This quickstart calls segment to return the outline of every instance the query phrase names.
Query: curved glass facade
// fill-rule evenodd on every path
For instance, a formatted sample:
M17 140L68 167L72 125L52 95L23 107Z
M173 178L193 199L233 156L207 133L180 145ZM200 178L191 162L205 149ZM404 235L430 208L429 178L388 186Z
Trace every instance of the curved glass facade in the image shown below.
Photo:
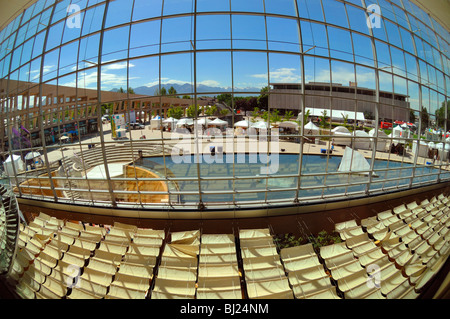
M37 0L0 32L0 133L4 183L10 183L18 198L93 206L141 209L208 209L266 207L366 196L450 180L448 89L450 84L449 32L410 0L341 0L216 0L132 0L101 1L97 0Z

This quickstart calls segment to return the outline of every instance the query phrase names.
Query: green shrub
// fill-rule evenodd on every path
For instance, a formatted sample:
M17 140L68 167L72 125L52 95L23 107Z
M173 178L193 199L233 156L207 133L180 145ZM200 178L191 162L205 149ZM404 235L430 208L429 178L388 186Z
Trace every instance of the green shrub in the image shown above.
M288 233L284 234L278 234L274 236L274 241L275 243L280 249L292 247L299 246L303 244L303 238L301 237L296 238L296 236L291 233Z
M317 250L321 247L324 246L333 245L331 244L341 243L342 241L338 233L334 231L331 234L327 233L327 231L323 230L322 231L318 233L316 237L312 236L309 236L309 242L311 242L314 248Z

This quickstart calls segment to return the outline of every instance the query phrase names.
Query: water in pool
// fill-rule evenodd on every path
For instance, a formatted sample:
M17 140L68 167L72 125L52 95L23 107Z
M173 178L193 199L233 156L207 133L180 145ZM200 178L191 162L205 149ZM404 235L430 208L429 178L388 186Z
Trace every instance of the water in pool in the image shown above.
M157 172L164 177L164 161L166 166L168 176L176 178L198 178L198 166L200 171L200 187L198 181L177 181L179 190L185 194L180 197L181 202L195 202L199 201L199 196L189 194L189 192L197 192L201 189L203 202L219 202L294 199L298 182L298 176L276 178L285 175L299 175L299 154L279 154L277 171L271 174L269 179L260 178L267 175L261 174L261 167L269 166L264 159L255 162L256 156L252 157L247 154L235 154L233 163L233 157L226 159L209 155L203 155L197 166L195 155L180 163L172 160L171 156L143 158L136 163ZM336 156L302 155L302 175L310 175L301 177L299 197L306 197L337 194L348 192L363 192L367 185L343 186L335 186L340 184L361 182L368 181L368 176L349 175L342 176L330 174L337 171L342 157ZM379 171L377 177L372 179L371 190L400 185L408 185L413 171L411 164L398 162L377 160L374 165L374 169L403 168L392 171ZM414 178L414 183L436 180L436 175L429 175L439 171L430 167L416 168L415 174L424 176ZM325 189L302 189L309 187L314 187L326 185ZM384 181L388 179L405 177L396 181ZM225 191L229 194L212 194L219 191ZM316 175L325 172L331 173L325 176ZM275 192L269 192L265 190L278 190ZM234 175L237 179L231 180Z

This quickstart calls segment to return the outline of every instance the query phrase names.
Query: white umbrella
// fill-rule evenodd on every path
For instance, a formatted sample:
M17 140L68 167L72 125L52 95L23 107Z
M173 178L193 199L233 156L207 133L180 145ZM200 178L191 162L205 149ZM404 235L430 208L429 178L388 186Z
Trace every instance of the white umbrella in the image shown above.
M32 160L34 158L39 157L42 155L38 152L28 152L30 153L26 154L25 159L28 160Z
M68 136L64 136L60 137L60 140L65 140L69 138Z

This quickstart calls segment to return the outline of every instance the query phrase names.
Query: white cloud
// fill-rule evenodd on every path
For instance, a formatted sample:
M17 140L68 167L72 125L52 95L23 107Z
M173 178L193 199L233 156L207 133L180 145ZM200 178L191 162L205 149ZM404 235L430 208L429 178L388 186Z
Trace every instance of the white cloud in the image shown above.
M301 75L299 74L297 69L293 68L279 68L272 71L270 71L270 82L277 83L299 83L301 80ZM262 79L266 79L268 78L267 73L263 73L259 74L255 74L249 75L253 78Z
M218 81L212 80L206 80L196 83L199 85L203 85L213 87L220 87L220 83Z

